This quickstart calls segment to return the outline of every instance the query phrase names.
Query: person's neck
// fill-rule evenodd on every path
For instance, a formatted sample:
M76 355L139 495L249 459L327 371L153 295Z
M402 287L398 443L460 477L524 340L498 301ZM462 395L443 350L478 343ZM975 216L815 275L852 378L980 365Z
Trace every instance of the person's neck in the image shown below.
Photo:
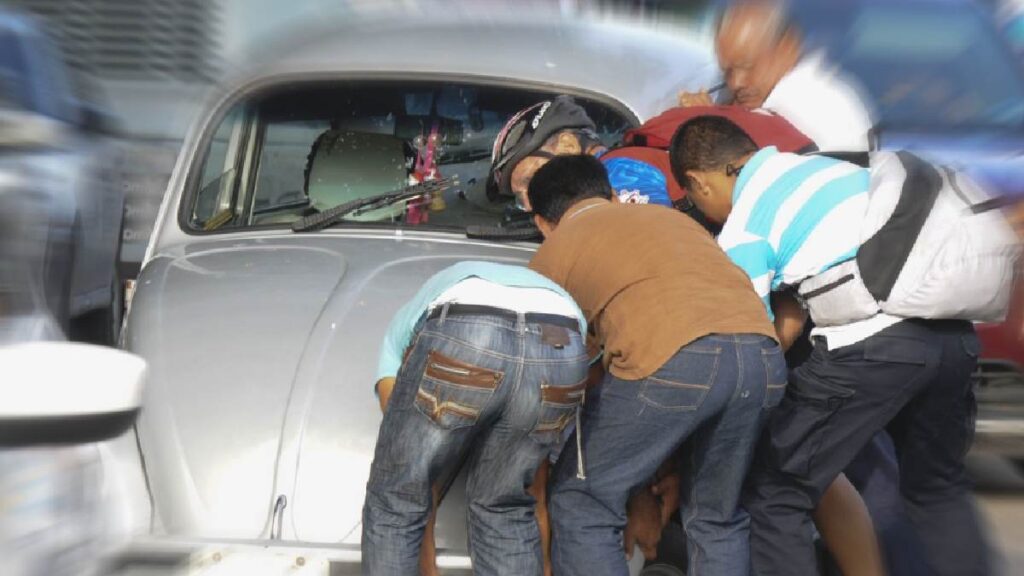
M590 197L580 200L571 205L566 211L562 221L568 220L581 213L591 208L599 205L611 203L610 199Z

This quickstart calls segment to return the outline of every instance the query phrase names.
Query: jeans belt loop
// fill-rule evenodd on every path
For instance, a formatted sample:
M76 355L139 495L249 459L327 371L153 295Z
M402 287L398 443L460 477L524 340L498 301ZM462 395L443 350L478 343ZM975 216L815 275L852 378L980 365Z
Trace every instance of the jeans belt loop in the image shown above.
M451 302L447 302L443 304L439 320L439 326L443 326L445 322L449 309Z
M525 334L527 330L526 315L525 313L521 311L517 313L517 331L520 335Z
M581 398L581 402L577 405L575 418L576 422L576 438L577 460L577 470L576 477L580 480L586 480L585 464L584 459L584 454L582 442L582 410L585 403L586 391L584 388Z

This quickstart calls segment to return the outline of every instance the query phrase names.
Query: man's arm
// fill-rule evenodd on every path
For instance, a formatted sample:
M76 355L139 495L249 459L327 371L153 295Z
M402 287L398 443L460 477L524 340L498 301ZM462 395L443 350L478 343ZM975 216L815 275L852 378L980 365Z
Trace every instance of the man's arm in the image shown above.
M807 313L792 294L781 292L772 292L771 297L771 304L775 316L774 325L782 350L786 351L799 339L803 332L807 319Z
M379 357L375 390L378 395L382 410L386 408L397 375L405 359L408 347L412 339L413 333L414 318L418 318L421 311L414 299L402 306L391 321L384 336Z
M683 107L710 106L714 104L713 100L707 89L704 89L698 92L691 92L683 91L679 93L677 100L678 106Z
M393 377L384 377L377 381L376 388L382 412L386 410L396 379Z
M1011 225L1014 228L1022 242L1024 242L1024 200L1020 200L1015 206L1011 208L1008 215L1008 219Z

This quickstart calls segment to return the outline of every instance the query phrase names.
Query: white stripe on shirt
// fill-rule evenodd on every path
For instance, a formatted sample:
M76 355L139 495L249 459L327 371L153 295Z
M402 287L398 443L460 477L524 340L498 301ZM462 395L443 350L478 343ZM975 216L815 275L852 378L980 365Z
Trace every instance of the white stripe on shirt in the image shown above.
M825 264L835 262L857 245L856 241L859 237L859 229L856 224L861 221L855 216L866 211L869 198L865 195L851 197L839 205L821 220L786 266L782 279L783 283L792 285L824 271Z
M780 240L794 218L807 201L825 184L834 179L848 175L859 169L856 165L842 163L831 166L814 174L803 182L792 195L779 208L768 239L774 249L778 250Z
M741 230L751 218L751 211L764 191L768 189L780 176L794 167L805 162L808 158L793 154L775 155L771 161L765 164L750 178L745 187L741 201L735 204L726 224L734 220L742 223Z

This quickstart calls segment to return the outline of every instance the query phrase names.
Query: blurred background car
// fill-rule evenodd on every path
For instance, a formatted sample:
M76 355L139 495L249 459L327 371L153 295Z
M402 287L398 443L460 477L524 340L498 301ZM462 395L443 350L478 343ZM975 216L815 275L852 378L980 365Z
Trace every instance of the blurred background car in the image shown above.
M42 229L33 273L44 288L45 300L60 327L74 337L112 344L121 321L122 305L118 266L124 210L124 189L111 179L115 157L109 139L112 129L111 118L94 99L85 99L86 85L76 85L60 54L36 20L9 10L0 9L0 195L15 195L33 199Z
M76 576L100 574L104 570L105 556L127 536L118 526L117 511L123 504L116 478L104 466L101 442L125 434L138 414L146 363L136 356L107 347L63 342L4 343L0 347L0 378L5 388L5 399L0 409L0 555L5 576Z

